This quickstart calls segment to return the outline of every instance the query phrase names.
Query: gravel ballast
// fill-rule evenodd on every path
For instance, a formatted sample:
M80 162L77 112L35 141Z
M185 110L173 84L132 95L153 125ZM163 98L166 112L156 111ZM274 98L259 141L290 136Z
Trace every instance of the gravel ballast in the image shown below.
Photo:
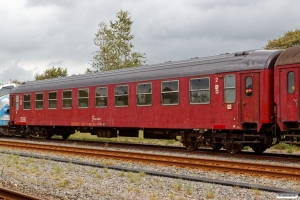
M276 199L276 193L261 191L255 188L251 189L246 189L235 187L224 186L215 184L205 183L147 175L141 171L147 170L172 173L193 176L232 181L248 183L294 190L299 190L300 182L296 181L263 177L252 177L241 174L234 174L222 172L193 170L191 169L161 166L104 159L87 158L65 155L59 155L50 153L32 152L22 150L15 150L2 148L2 150L8 151L15 154L20 153L28 153L46 156L66 158L72 160L79 160L94 163L140 169L140 173L125 172L111 169L82 166L71 163L64 163L41 159L27 158L11 154L0 154L1 187L7 187L11 189L16 189L25 193L35 195L47 199Z

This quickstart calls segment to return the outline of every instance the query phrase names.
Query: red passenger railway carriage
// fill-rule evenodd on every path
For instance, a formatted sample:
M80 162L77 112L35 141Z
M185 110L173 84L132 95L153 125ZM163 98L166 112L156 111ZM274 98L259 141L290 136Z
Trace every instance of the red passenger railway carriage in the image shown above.
M187 60L117 70L38 81L27 82L14 89L11 94L10 120L11 130L26 136L38 135L46 139L55 134L62 135L65 139L76 130L86 131L101 137L138 136L138 130L144 130L144 138L160 138L173 139L179 135L184 146L191 150L195 149L200 146L211 146L215 151L223 147L230 153L236 153L246 145L251 146L253 150L260 153L272 145L275 137L279 142L285 130L294 136L292 140L299 135L299 121L300 115L298 103L299 95L298 88L300 55L300 47L284 50L255 50ZM292 83L290 77L294 78ZM289 57L292 52L293 56Z

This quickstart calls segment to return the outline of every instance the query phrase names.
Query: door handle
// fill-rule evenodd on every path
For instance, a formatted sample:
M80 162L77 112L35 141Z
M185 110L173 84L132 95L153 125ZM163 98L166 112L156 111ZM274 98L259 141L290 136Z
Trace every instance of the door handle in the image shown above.
M243 109L245 107L243 106L247 103L243 102L242 105Z
M295 98L294 101L296 104L297 107L297 100Z

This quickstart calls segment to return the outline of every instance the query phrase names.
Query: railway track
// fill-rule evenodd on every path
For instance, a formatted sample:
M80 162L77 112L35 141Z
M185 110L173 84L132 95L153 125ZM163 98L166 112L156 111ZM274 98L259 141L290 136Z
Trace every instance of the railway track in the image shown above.
M0 199L9 200L41 200L43 199L39 198L33 196L18 192L19 191L11 190L6 188L0 187Z
M78 156L87 156L101 158L105 158L138 162L157 164L170 166L185 167L204 170L213 170L225 172L238 173L260 176L267 176L275 178L286 178L292 180L300 180L300 168L298 167L285 166L262 164L257 163L241 162L207 159L187 157L177 156L173 156L156 154L152 154L113 150L93 149L78 147L63 146L46 144L27 143L6 141L0 141L0 146L11 148L34 150L35 151L51 152L63 154L70 154Z
M268 161L281 162L300 163L300 155L288 154L269 153L257 154L253 152L249 151L243 151L237 154L230 154L225 150L214 151L208 147L207 149L203 148L199 149L195 151L187 151L184 147L178 146L154 145L134 143L107 142L71 140L64 141L59 139L52 139L47 141L47 143L56 144L63 144L78 145L90 147L90 146L103 147L106 145L110 147L118 148L133 149L149 150L174 152L175 153L183 153L191 155L199 155L216 156L229 158L246 159ZM13 140L24 141L28 141L28 139L22 138L18 138L14 137ZM41 138L33 138L30 140L40 142L44 142ZM10 139L7 136L6 139Z

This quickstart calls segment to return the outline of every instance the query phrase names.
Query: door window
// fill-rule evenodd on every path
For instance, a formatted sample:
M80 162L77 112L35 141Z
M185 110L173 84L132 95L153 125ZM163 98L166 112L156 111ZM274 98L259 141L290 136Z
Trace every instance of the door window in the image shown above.
M291 71L287 73L287 89L289 94L290 94L294 93L295 89L295 76L294 72Z
M245 83L245 94L247 97L251 97L252 95L252 77L248 76L247 78L246 76Z

